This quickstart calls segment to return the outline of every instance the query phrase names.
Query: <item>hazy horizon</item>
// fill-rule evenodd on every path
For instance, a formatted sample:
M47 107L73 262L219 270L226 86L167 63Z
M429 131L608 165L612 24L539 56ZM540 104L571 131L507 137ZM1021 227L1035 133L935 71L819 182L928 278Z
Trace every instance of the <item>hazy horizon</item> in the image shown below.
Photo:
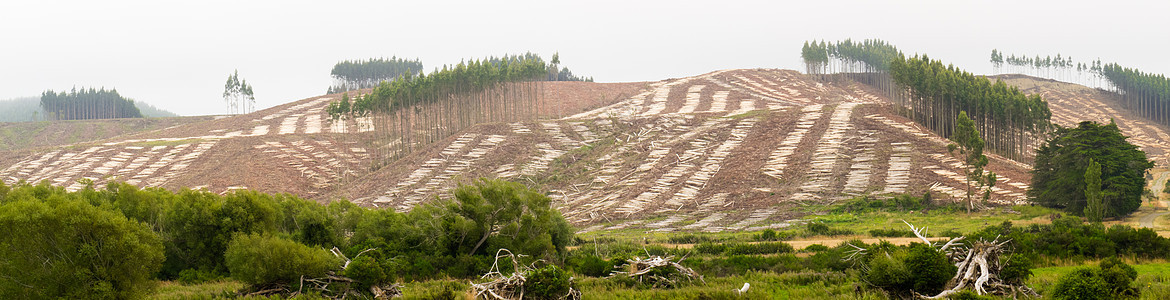
M1165 18L1170 3L1133 1L1099 2L1043 2L987 1L971 3L848 0L787 2L753 1L698 3L622 1L595 1L584 3L530 1L505 3L429 1L406 2L356 1L309 2L305 1L257 2L211 1L184 3L145 1L90 2L86 1L41 1L0 4L0 39L4 45L0 63L0 100L41 95L44 90L66 90L75 86L117 88L124 96L184 115L225 114L221 93L227 76L235 70L254 87L258 109L324 94L331 82L329 71L337 61L392 56L420 59L428 70L470 58L534 52L546 58L559 51L563 64L578 75L594 77L598 82L654 81L734 68L780 68L804 71L798 53L805 40L884 39L908 53L924 53L977 74L990 74L989 53L994 48L1009 54L1070 56L1082 63L1096 58L1153 73L1170 74L1170 62L1163 54L1170 45L1170 19Z

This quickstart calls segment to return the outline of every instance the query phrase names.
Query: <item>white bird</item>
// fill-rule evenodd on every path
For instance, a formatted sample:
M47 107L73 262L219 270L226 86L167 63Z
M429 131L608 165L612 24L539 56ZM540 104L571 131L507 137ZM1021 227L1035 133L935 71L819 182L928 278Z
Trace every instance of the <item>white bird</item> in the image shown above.
M745 282L742 288L738 289L737 292L741 295L746 292L747 292L750 287L750 284Z

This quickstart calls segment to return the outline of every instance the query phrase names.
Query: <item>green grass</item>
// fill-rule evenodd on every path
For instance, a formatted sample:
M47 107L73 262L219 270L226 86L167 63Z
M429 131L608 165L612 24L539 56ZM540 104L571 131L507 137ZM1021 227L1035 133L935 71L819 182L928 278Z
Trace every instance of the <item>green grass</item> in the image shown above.
M873 229L908 229L903 220L918 227L928 227L932 233L939 233L950 230L966 233L974 232L988 226L1000 224L1004 221L1012 221L1015 225L1027 224L1038 218L1057 212L1056 210L1035 206L1012 206L1012 210L1019 213L1006 212L1001 207L969 214L961 211L933 210L922 212L871 212L854 214L850 213L834 214L806 217L806 220L820 220L835 228L846 228L860 234L864 234Z
M236 281L228 280L186 285L177 282L171 281L161 281L153 292L148 298L153 299L210 299L233 294L240 289L244 287L244 284Z

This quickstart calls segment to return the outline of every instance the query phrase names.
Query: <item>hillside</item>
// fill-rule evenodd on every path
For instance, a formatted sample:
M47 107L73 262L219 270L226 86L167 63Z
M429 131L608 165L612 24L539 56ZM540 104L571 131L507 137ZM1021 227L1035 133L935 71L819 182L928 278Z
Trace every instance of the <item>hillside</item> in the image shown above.
M1010 85L1016 86L1026 93L1039 93L1047 100L1053 113L1052 122L1066 127L1073 126L1081 121L1089 120L1104 123L1114 121L1125 135L1129 137L1128 141L1140 147L1158 167L1170 166L1170 136L1165 128L1135 115L1122 107L1118 98L1115 94L1074 84L1022 75L1001 75L995 77Z
M0 151L14 151L86 143L113 138L135 133L159 130L185 124L213 120L215 117L203 116L201 117L181 117L134 119L113 119L62 121L14 122L8 123L0 122Z
M851 83L819 82L790 70L748 69L719 71L688 77L645 83L545 82L542 119L537 121L479 124L380 168L372 155L386 146L365 143L354 134L371 130L372 119L331 122L323 108L341 95L317 96L249 114L169 126L164 129L126 134L117 138L40 150L0 151L0 176L5 182L46 180L75 190L83 186L75 181L86 177L101 183L114 178L138 185L169 188L195 187L217 192L246 188L267 192L285 192L323 201L345 198L363 205L406 210L452 187L482 177L500 177L541 186L553 195L570 221L587 230L633 228L652 230L716 231L781 226L808 213L798 208L810 204L827 204L856 195L924 194L928 189L936 199L963 197L964 184L959 161L946 153L946 141L890 111L889 101L867 86ZM1041 92L1051 102L1057 123L1116 114L1119 125L1164 165L1167 139L1162 129L1108 109L1106 94L1054 82L1024 87L1028 93ZM1003 203L1021 202L1029 182L1028 166L993 156L989 169L1000 175L992 200Z

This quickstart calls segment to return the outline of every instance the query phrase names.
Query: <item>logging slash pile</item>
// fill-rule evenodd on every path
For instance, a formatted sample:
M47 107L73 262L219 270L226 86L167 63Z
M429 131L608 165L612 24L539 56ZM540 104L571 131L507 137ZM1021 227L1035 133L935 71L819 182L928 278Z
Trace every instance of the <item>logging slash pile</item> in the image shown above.
M534 278L533 274L537 269L532 266L525 266L520 264L517 255L506 249L499 249L497 253L491 269L480 278L489 280L481 283L471 283L471 287L475 293L477 299L493 299L504 300L525 299L526 292L532 293L527 287L533 286ZM567 291L563 294L554 295L552 299L575 300L581 299L581 291L566 285ZM509 258L514 271L509 275L505 275L501 272L499 263L501 258ZM542 295L545 297L533 297L529 294L530 298L545 298L550 295ZM541 291L549 291L548 287L541 287ZM572 281L571 276L568 281Z
M696 280L705 282L702 276L693 270L680 264L686 258L684 257L675 262L673 256L649 256L645 258L636 257L631 259L627 259L627 271L615 271L609 277L618 276L627 276L641 283L657 288L668 288L677 287L682 283L688 283Z

